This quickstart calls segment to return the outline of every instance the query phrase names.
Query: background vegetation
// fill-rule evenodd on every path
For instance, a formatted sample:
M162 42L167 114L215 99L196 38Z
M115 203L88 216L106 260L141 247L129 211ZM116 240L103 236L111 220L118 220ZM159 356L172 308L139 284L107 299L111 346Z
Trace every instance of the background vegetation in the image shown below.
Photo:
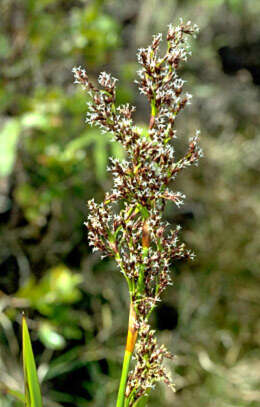
M260 42L260 0L92 0L2 0L0 32L0 350L0 404L4 407L17 407L21 405L6 393L6 385L18 390L23 388L21 353L21 311L25 310L30 328L46 407L92 407L114 406L126 333L128 296L124 281L111 262L92 254L87 243L87 235L83 222L87 215L85 202L93 196L99 201L111 184L106 168L108 155L122 156L122 150L106 136L84 125L86 94L73 84L71 70L74 65L86 65L93 78L104 69L120 79L118 95L119 102L130 102L137 105L136 121L143 126L147 123L148 114L145 100L139 96L133 82L137 68L135 56L136 48L147 45L153 33L166 31L167 25L182 16L200 25L201 34L193 46L193 57L182 73L188 89L194 96L193 105L178 119L179 138L176 151L184 150L187 139L195 128L201 128L205 156L199 168L186 173L178 179L178 188L187 194L186 204L180 209L169 208L167 215L170 222L182 224L184 240L197 252L197 259L191 264L180 263L174 267L175 284L164 297L164 302L158 307L153 323L169 349L177 355L171 367L177 390L175 396L163 386L154 393L150 406L203 407L257 407L260 403L260 328L259 315L260 217L259 190L260 148L259 128Z

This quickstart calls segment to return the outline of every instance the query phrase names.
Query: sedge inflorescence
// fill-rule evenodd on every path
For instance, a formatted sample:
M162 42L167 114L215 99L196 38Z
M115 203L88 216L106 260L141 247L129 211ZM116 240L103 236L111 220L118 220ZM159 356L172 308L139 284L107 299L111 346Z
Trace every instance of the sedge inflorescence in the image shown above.
M98 78L99 88L89 80L86 70L79 67L73 69L75 82L81 84L91 97L86 120L88 124L98 126L102 132L111 133L115 141L120 142L126 153L126 160L110 159L108 170L113 174L113 188L105 194L104 201L98 204L93 199L88 202L89 212L87 223L89 241L94 250L100 250L103 256L113 256L118 266L128 283L132 309L135 315L134 328L139 334L135 352L136 365L133 371L129 374L125 394L129 401L129 406L133 405L140 397L147 395L156 381L163 381L172 386L170 377L162 365L163 359L171 356L164 346L159 347L148 323L149 316L159 300L163 291L171 283L170 266L176 259L192 258L193 254L178 238L180 227L170 230L168 223L162 219L166 201L170 200L178 206L182 204L185 197L182 193L173 191L169 186L181 170L197 162L202 153L199 144L199 131L190 139L186 154L176 161L173 141L176 137L175 122L177 115L190 103L191 95L184 92L184 81L177 75L181 63L186 62L191 53L188 38L197 34L199 28L189 22L185 24L181 21L178 26L169 25L167 36L167 48L165 54L160 56L159 47L162 38L161 34L155 35L150 46L138 50L137 57L141 67L138 73L139 78L137 82L140 93L146 96L151 107L148 131L134 125L133 119L134 107L128 104L116 106L116 79L103 71Z

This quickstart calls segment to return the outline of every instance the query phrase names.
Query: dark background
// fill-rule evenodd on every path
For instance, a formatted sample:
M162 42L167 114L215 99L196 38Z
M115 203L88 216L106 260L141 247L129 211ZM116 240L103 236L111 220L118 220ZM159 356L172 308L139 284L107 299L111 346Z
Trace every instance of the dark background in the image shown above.
M109 137L84 124L87 97L80 87L73 85L72 66L86 65L90 76L94 81L100 71L106 70L119 78L118 102L137 104L136 122L147 127L148 113L146 100L138 95L134 84L136 65L135 49L149 45L153 33L166 32L168 23L177 23L180 16L199 25L202 33L192 44L193 56L183 69L182 76L187 81L186 89L194 95L192 106L186 109L176 123L180 134L175 148L181 154L196 129L200 127L205 157L198 168L190 168L178 178L176 188L188 195L184 206L179 210L172 206L167 207L166 218L173 223L180 223L183 227L182 239L198 254L193 263L180 263L173 267L174 285L165 295L152 320L152 325L158 329L158 341L165 344L177 357L169 366L176 384L176 395L161 385L153 394L149 406L204 407L256 407L260 405L260 351L259 292L260 194L259 190L260 146L259 128L260 118L260 0L127 0L123 1L1 0L0 30L0 345L0 383L23 390L21 355L21 311L25 310L30 328L46 407L114 407L119 378L127 324L128 295L125 282L112 261L101 261L99 255L92 255L87 242L87 232L82 222L87 218L86 201L93 197L99 202L111 185L111 179L106 170L107 160L110 155L122 157L122 151ZM11 397L0 393L0 404L4 407L18 407Z

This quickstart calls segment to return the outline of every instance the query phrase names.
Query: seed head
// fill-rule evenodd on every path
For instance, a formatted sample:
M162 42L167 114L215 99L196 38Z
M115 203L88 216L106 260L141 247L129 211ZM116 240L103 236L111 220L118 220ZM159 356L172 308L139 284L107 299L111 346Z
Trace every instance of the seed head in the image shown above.
M184 91L185 81L178 76L179 68L191 55L188 37L197 35L198 27L190 22L184 24L182 19L177 27L170 24L167 35L167 49L164 55L160 55L159 45L162 40L162 34L155 35L150 46L138 49L137 58L142 68L137 72L139 77L138 84L140 93L146 96L151 107L151 112L148 133L134 125L132 115L136 108L128 104L116 106L116 79L103 71L98 78L99 87L94 86L89 79L85 69L79 67L73 69L75 83L79 83L91 96L86 119L87 124L98 126L101 131L111 133L114 139L122 145L126 153L126 160L110 158L108 169L113 175L113 185L110 191L105 194L104 201L98 205L93 199L88 202L89 212L87 223L89 241L94 250L100 250L103 256L112 256L128 283L132 303L136 316L136 328L140 332L135 352L136 364L128 379L126 394L130 401L130 407L151 389L157 381L162 381L172 387L171 379L162 364L164 358L173 358L164 346L159 347L148 323L149 316L160 299L162 292L171 284L170 267L176 260L191 259L195 256L179 240L180 226L169 231L169 224L163 220L163 212L167 199L179 207L183 203L186 195L171 190L171 183L183 169L197 163L202 154L199 144L199 131L190 139L186 154L177 160L173 144L176 137L175 122L177 116L191 101L191 95ZM122 207L118 213L115 203L120 202Z

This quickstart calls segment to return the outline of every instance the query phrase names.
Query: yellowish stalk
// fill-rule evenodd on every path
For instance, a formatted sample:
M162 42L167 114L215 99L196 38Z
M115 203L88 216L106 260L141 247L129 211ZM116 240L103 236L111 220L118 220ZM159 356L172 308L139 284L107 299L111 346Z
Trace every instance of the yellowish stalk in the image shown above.
M121 377L116 407L124 407L126 387L127 383L128 374L131 360L134 349L138 334L138 331L136 325L136 313L132 302L131 300L130 306L129 319L127 339L124 358Z

